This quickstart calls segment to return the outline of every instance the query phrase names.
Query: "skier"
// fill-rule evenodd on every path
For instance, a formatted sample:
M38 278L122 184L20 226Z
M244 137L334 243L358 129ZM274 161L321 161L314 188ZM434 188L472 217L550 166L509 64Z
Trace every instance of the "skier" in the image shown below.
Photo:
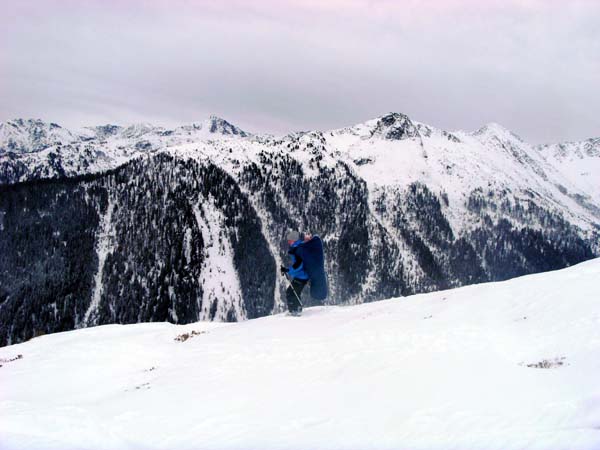
M281 273L287 278L290 283L286 291L286 299L289 313L293 315L300 315L302 311L302 304L300 300L302 290L308 282L309 277L304 267L303 259L296 253L300 244L310 239L311 235L303 235L303 233L292 231L287 232L287 242L289 246L288 253L292 261L290 267L281 266Z
M286 300L290 314L295 315L300 315L302 311L301 293L306 284L310 281L311 285L310 293L313 298L321 301L325 299L327 295L327 284L324 266L323 246L320 237L316 235L305 234L291 230L287 235L287 242L289 246L288 253L292 260L290 267L281 266L281 273L287 278L290 283L286 291Z

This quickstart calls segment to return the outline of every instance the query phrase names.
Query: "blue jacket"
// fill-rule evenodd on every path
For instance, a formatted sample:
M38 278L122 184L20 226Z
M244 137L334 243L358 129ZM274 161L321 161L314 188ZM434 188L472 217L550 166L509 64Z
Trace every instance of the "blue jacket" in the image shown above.
M304 242L303 240L298 240L293 243L288 251L288 253L292 259L292 263L289 268L289 272L290 277L302 280L308 280L309 276L304 267L304 264L301 257L296 254L297 247Z

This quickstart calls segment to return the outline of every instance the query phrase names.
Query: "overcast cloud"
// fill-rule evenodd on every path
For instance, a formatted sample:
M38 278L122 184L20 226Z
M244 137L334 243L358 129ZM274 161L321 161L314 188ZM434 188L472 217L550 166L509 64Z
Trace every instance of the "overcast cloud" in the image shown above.
M143 121L169 126L203 120L212 112L250 131L280 133L296 130L327 129L358 123L390 111L402 112L419 121L446 129L475 129L490 121L498 122L534 143L600 137L600 1L481 1L292 0L276 1L111 1L52 1L6 0L1 3L0 26L0 121L18 117L39 118L72 127L104 123L124 124Z

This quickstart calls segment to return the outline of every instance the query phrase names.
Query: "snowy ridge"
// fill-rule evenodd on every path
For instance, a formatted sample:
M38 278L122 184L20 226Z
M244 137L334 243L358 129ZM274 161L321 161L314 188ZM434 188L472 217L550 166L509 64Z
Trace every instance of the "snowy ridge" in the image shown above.
M355 165L360 176L372 186L404 186L418 181L437 191L446 190L456 218L462 217L465 198L473 189L481 188L499 190L508 188L514 191L535 190L550 209L559 210L584 230L600 219L600 141L591 139L582 142L536 146L529 145L517 135L495 123L488 124L473 133L444 131L412 120L404 114L391 113L361 124L327 132L293 133L282 138L251 135L223 119L213 116L204 121L169 130L149 124L137 124L126 127L111 125L87 128L85 132L73 133L55 124L20 119L0 124L0 184L44 178L71 176L101 172L120 166L136 156L169 149L181 149L185 155L189 146L202 146L207 157L216 158L229 167L232 161L244 162L261 151L286 153L304 164L318 155L329 167L339 159ZM454 222L457 227L465 225Z
M571 142L556 144L549 144L536 147L544 156L563 176L571 181L580 191L589 193L595 203L600 202L600 137L579 142ZM563 191L568 188L562 186ZM574 191L571 195L577 195Z
M26 120L20 119L16 119L5 122L0 122L0 156L8 152L25 153L38 152L50 146L54 146L69 143L76 140L76 136L72 134L69 130L65 129L54 123L46 123L38 119L37 120L31 119Z
M212 115L208 120L168 130L162 127L146 123L135 124L125 127L109 124L101 126L86 127L75 132L69 131L53 123L47 124L38 120L26 120L18 119L0 124L0 185L22 182L34 179L58 178L98 173L113 169L139 156L184 143L191 143L250 138L251 135L221 118Z
M448 449L559 449L587 450L600 448L600 391L596 377L600 369L600 312L596 304L600 295L600 258L567 269L510 280L356 306L308 308L300 319L279 315L233 324L202 322L183 326L161 323L104 326L39 337L22 344L1 348L0 431L3 449L55 450L69 448L104 449L153 448L310 449L399 448Z

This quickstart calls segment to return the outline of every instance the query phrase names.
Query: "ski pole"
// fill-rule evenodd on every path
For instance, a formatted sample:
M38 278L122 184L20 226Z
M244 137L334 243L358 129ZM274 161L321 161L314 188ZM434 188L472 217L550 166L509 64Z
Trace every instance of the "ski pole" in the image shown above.
M285 276L287 280L289 285L293 291L299 303L301 308L303 308L303 305L300 299L300 298L295 290L291 281L288 273L285 273Z

